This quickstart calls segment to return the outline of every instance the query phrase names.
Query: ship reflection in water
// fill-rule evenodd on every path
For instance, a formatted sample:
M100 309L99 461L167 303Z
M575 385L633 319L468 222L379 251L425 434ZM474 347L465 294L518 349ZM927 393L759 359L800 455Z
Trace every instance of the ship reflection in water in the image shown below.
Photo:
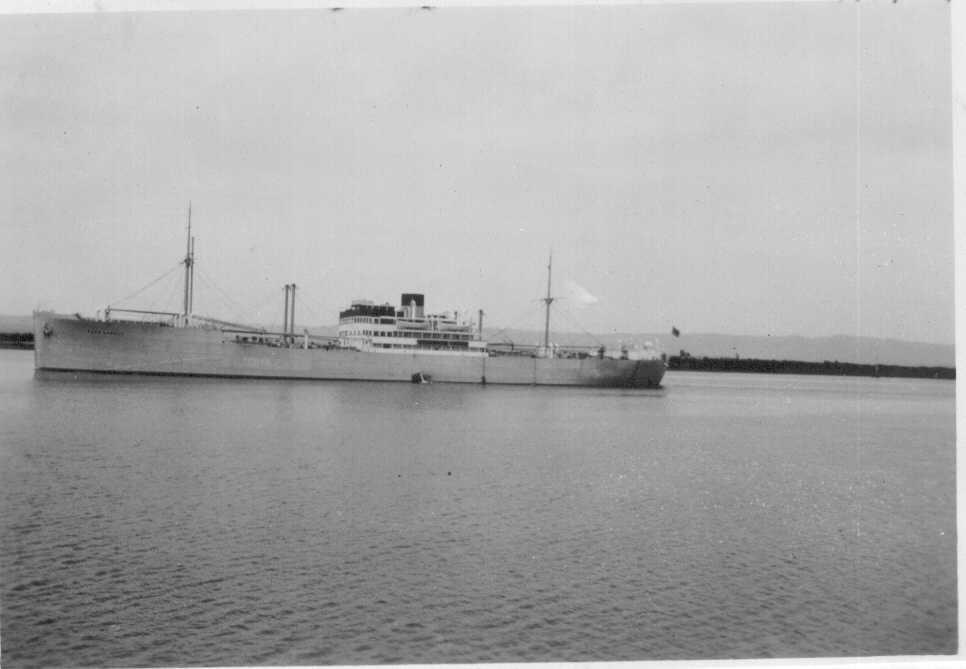
M956 582L954 385L946 381L680 373L662 390L515 387L268 381L55 375L35 380L29 352L0 351L0 473L3 666L129 666L612 660L945 653L956 648Z

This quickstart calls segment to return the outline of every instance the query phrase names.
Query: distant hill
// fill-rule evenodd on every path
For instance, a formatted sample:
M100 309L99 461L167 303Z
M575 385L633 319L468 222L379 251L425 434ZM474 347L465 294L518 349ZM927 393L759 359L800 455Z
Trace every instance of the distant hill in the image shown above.
M658 342L661 349L669 355L677 355L683 350L696 357L734 357L785 360L796 360L814 362L833 361L862 364L882 364L912 366L955 366L955 347L951 345L841 335L825 337L778 336L759 336L685 333L676 338L669 333L615 333L596 335L586 333L554 332L551 340L557 344L570 345L615 347L622 343L633 344L647 341ZM542 332L527 330L484 328L484 336L489 341L510 341L520 344L536 344L542 342ZM32 330L32 316L0 315L0 333L28 332ZM333 336L337 333L337 326L308 326L313 334ZM296 326L299 333L305 326L300 324ZM266 326L277 331L281 326Z
M4 315L0 314L0 333L20 333L31 332L33 329L33 320L32 316L18 316Z
M621 343L632 344L650 341L659 343L661 349L669 355L678 355L682 349L697 357L731 357L796 360L817 362L834 361L864 364L883 364L917 366L955 366L955 346L948 345L842 335L825 337L726 335L716 334L683 334L675 338L671 334L637 333L615 333L603 335L558 332L552 334L551 339L558 344L616 346ZM518 330L493 331L484 329L489 341L509 340L518 343L539 343L542 339L542 332Z

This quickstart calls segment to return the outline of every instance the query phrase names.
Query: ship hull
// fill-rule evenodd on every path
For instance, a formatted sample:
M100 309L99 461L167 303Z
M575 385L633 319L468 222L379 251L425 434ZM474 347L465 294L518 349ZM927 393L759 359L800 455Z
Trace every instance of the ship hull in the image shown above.
M663 378L665 367L663 360L639 360L538 358L522 356L409 352L380 353L338 349L274 347L262 344L240 343L231 335L214 328L179 328L129 321L101 321L37 311L34 316L35 344L35 369L47 371L250 378L391 381L411 381L414 377L449 383L623 387L657 387Z

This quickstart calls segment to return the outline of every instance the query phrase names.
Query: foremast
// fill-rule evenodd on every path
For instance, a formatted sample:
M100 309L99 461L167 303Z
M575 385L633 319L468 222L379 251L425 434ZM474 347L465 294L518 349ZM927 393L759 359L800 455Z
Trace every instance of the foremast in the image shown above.
M185 267L184 292L183 316L186 327L190 322L193 309L193 290L194 246L194 238L191 233L191 204L189 200L186 248L186 255L183 263Z

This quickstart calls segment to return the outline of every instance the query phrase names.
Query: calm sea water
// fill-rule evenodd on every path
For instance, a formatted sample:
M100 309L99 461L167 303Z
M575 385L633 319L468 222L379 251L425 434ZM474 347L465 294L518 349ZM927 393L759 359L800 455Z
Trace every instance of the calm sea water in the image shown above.
M603 660L942 653L956 650L956 586L954 384L944 381L670 373L660 391L132 378L34 378L31 353L0 350L0 552L3 667Z

